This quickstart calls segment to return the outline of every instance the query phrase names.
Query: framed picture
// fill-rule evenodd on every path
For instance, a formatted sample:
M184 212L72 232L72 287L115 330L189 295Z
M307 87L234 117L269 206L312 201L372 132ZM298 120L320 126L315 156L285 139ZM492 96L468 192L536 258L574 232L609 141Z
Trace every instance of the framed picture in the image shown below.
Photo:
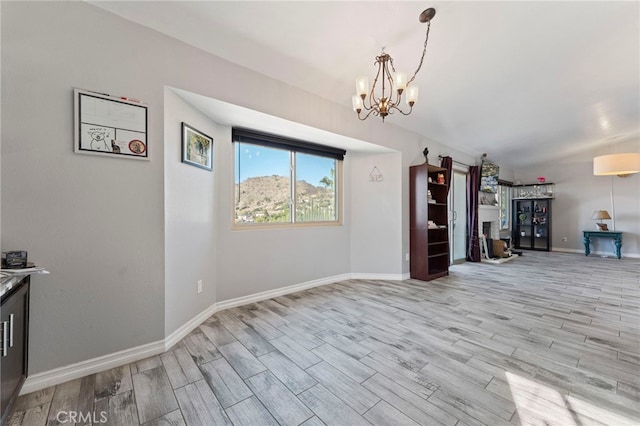
M182 162L208 170L212 170L213 150L213 139L205 134L190 126L183 122L182 123Z
M149 154L147 132L147 106L139 101L135 101L128 98L111 96L107 94L93 92L74 88L74 152L81 154L86 154L108 156L112 158L126 158L148 160Z

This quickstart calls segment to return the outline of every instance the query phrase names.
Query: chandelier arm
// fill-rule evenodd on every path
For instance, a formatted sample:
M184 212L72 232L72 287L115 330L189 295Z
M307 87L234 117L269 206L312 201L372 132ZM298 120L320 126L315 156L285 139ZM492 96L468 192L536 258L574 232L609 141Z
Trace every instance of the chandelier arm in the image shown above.
M374 109L374 107L370 105L371 106L367 106L363 101L363 105L362 105L364 110L367 111Z
M377 113L375 108L370 108L368 113L363 117L360 117L360 113L358 113L358 116L359 120L363 121L367 119L373 112L375 116L380 115Z
M389 68L390 67L386 67L385 70L385 78L387 81L389 85L389 92L388 96L386 96L385 92L384 79L383 82L383 88L382 86L383 91L382 95L383 97L387 97L388 100L388 105L392 105L395 104L392 98L394 94L393 85L393 77ZM389 57L389 61L391 65L391 69L393 69L393 62L391 58L392 57Z
M382 63L382 76L381 81L382 87L382 91L380 99L387 97L386 94L386 80L387 82L388 80L391 85L391 81L389 77L389 72L387 63L387 59L385 57L385 59Z
M388 67L387 69L387 77L389 84L391 88L389 96L389 104L394 106L399 104L401 100L401 94L398 93L397 90L393 90L394 88L393 81L393 77L390 72ZM389 56L390 69L395 73L396 71L394 66L392 57ZM396 98L394 101L392 98L395 94Z
M431 21L428 21L427 26L426 34L423 51L419 64L416 70L411 78L407 83L408 86L415 78L417 74L421 68L423 63L427 48L428 41Z
M378 69L369 94L369 101L370 107L366 109L374 109L377 104L374 91L379 77L382 69L383 68L382 61L377 56L376 61L378 65Z
M393 108L394 109L398 111L402 114L406 116L411 114L413 108L411 105L409 111L405 113L403 110L398 107L399 106L394 105Z

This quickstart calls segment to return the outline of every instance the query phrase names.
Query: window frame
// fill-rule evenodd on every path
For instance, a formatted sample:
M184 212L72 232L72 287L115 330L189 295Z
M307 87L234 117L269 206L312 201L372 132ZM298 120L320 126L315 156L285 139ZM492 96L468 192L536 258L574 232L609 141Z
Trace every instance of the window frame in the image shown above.
M240 143L284 150L289 152L290 205L289 203L290 221L284 222L236 223L236 196L235 192L236 162L236 149L234 144L233 153L233 172L232 209L232 230L265 229L276 229L327 226L342 226L343 222L342 196L343 178L343 160L346 150L283 137L243 128L232 128L232 144ZM335 220L327 221L296 221L297 194L296 187L296 153L312 155L328 158L335 160Z

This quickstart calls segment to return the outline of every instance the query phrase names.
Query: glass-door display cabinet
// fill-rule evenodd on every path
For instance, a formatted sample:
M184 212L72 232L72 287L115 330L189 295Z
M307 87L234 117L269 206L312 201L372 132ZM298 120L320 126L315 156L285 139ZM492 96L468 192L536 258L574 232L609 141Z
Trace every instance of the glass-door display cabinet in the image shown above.
M513 244L516 249L520 249L550 251L551 237L551 198L521 198L513 200L512 215Z

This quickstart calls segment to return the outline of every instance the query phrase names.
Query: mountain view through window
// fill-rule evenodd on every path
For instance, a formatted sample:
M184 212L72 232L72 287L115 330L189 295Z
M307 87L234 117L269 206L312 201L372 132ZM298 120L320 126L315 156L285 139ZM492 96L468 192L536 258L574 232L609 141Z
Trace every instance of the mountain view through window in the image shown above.
M263 223L328 222L337 220L336 206L337 160L325 157L246 143L235 142L235 224Z

